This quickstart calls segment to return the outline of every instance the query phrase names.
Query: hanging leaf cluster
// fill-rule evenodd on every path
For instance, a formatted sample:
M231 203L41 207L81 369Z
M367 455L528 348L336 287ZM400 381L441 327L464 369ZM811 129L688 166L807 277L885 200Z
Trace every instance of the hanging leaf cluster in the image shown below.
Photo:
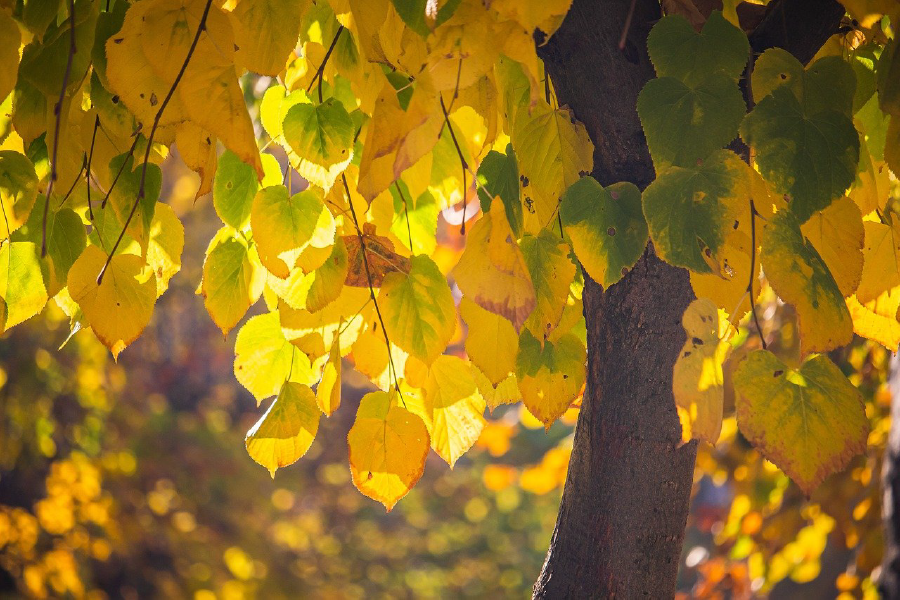
M590 177L594 149L585 127L557 99L536 50L561 24L572 0L365 0L109 0L21 0L0 7L0 332L33 317L52 299L70 317L72 333L89 328L117 357L150 323L155 303L180 268L186 230L169 204L161 164L172 153L199 176L198 197L210 195L221 225L209 243L197 289L212 320L225 335L236 327L234 376L267 409L245 438L249 456L272 472L301 458L314 441L321 418L341 409L341 379L345 359L378 389L362 398L347 442L354 485L389 509L421 478L429 448L451 466L475 443L485 425L484 410L519 401L548 428L585 393L586 337L581 295L586 277L607 288L627 276L651 243L660 258L689 270L698 301L683 316L688 339L674 372L674 391L687 435L715 442L721 426L727 337L753 307L763 282L798 312L804 359L792 366L765 349L741 361L734 378L739 424L750 441L808 491L864 447L867 424L857 392L822 353L848 343L854 331L895 349L900 341L900 211L889 193L900 167L900 52L886 17L852 45L839 44L806 67L776 48L756 58L752 71L747 35L715 11L698 32L681 16L664 17L652 30L647 47L658 76L641 93L637 107L658 177L644 191L627 181L604 186ZM455 253L442 242L464 236L465 248ZM731 150L737 138L749 148L749 160ZM245 317L262 298L264 313Z

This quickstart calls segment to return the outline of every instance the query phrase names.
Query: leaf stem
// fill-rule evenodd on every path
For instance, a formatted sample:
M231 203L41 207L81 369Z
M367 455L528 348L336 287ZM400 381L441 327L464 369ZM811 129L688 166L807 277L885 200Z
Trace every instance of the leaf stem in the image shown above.
M750 200L750 209L751 221L750 225L751 231L751 256L750 275L748 283L747 291L751 305L751 310L754 322L758 331L763 350L767 349L767 345L765 339L757 313L753 291L753 283L756 273L756 266L755 262L756 254L756 232L755 219L758 214L752 198Z
M100 125L99 114L96 114L90 147L86 165L87 202L90 221L93 222L94 218L91 200L91 165L97 131Z
M80 179L81 175L85 169L87 162L87 156L83 154L83 161L78 173L74 179L72 184L60 202L58 208L62 207L71 195Z
M138 137L140 131L140 127L133 133L134 140L125 158L119 168L111 184L109 189L106 193L100 207L101 210L105 209L107 202L119 179L129 159L133 154L139 138Z
M42 231L41 258L45 257L47 249L47 224L50 199L53 186L57 178L57 161L62 107L71 72L74 56L77 50L76 45L75 22L75 0L69 0L70 43L65 70L58 100L54 108L55 123L50 180L48 186L42 221Z
M394 378L394 384L399 397L405 408L405 403L399 386L398 375L392 356L391 345L374 291L372 281L372 277L367 257L367 251L363 235L358 222L351 196L345 175L342 172L341 176L354 224L360 244L360 249L362 253L364 266L366 273L370 297L374 305L375 311L381 326L387 349L390 367L392 373Z
M97 278L97 284L99 285L133 217L140 202L145 196L145 182L148 163L154 137L163 113L183 76L199 41L200 36L205 28L207 18L212 4L212 0L207 1L195 35L184 61L173 83L155 116L146 148L142 168L139 190L122 230L119 235L108 256L106 261Z

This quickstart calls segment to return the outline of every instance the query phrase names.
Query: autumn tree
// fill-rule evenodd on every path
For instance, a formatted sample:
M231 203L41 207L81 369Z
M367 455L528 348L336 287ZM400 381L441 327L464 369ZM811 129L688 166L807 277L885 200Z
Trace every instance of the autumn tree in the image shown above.
M716 444L723 424L724 364L733 348L752 338L759 348L734 359L735 412L742 435L807 493L865 449L869 424L859 392L826 353L851 343L854 333L895 349L900 341L900 249L896 197L890 191L900 167L900 51L893 37L900 10L893 1L773 0L769 3L545 0L446 1L126 0L0 1L0 96L2 102L0 294L4 330L39 314L51 299L70 316L72 335L89 328L115 357L140 335L180 264L186 231L166 201L160 162L173 152L199 176L198 197L209 195L222 224L207 248L198 294L224 336L236 327L234 376L267 409L245 438L249 456L273 473L299 459L313 443L322 414L357 411L347 442L355 487L390 510L420 479L430 448L452 467L479 438L486 409L519 402L548 427L572 406L581 408L566 487L546 563L535 587L536 597L668 596L674 590L698 443ZM765 293L794 308L800 346L768 349L773 330L756 302ZM340 381L345 363L369 378L374 388L356 407L341 407ZM448 236L465 241L460 253L437 243ZM244 319L261 298L266 310Z

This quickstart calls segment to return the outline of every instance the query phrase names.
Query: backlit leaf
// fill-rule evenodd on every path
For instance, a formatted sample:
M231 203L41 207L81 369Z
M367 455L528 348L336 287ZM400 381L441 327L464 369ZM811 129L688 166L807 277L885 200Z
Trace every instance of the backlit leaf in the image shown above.
M536 417L549 429L550 425L568 409L579 393L585 381L585 369L586 351L581 342L572 334L565 335L555 342L546 341L542 344L527 328L520 335L518 356L516 361L518 382L525 406Z
M87 247L68 272L68 287L71 297L81 308L85 317L97 336L116 358L122 350L137 338L150 321L156 297L156 282L154 273L145 267L144 261L138 256L127 254L116 255L110 261L101 283L97 284L97 278L107 260L107 254L101 249L92 245Z
M826 351L849 343L852 338L852 322L843 295L826 265L812 244L803 236L796 218L789 212L781 211L766 225L761 254L762 267L772 288L786 302L795 306L799 319L801 345L804 353Z
M203 266L203 277L200 289L206 308L216 325L226 334L241 320L249 307L259 299L265 282L265 276L255 252L241 237L232 235L226 230L222 230L210 243Z
M521 251L516 243L506 218L502 202L494 202L489 213L476 222L468 234L465 250L452 273L463 294L485 309L500 315L509 320L516 328L520 328L536 305L535 291Z
M420 360L430 364L443 352L449 342L455 328L455 305L445 278L433 261L425 255L412 257L409 274L390 273L384 279L378 301L384 318L384 326L392 342Z
M1 322L6 330L40 313L48 299L41 268L39 245L29 242L4 243L0 250L0 298L4 300L5 317Z
M846 196L835 201L826 209L813 214L808 221L801 226L801 232L815 248L834 278L841 293L845 297L850 295L857 289L863 269L863 247L864 233L862 217L856 204Z
M698 298L689 305L682 318L682 323L687 337L673 369L673 392L683 427L682 440L699 439L715 445L721 433L724 395L722 366L731 347L725 340L730 326L726 320L720 320L717 308L708 298Z
M632 183L620 183L604 188L591 177L584 177L570 187L562 198L560 213L564 229L571 239L576 256L589 276L606 288L618 281L638 261L648 241L648 231L642 210L640 191Z
M341 405L341 389L342 367L339 335L334 337L328 359L325 364L323 374L316 390L315 396L318 407L325 415L330 417Z
M300 159L297 169L301 176L327 190L332 186L336 177L349 163L353 155L352 148L355 130L354 124L341 102L333 98L329 98L319 105L300 103L290 108L283 121L283 137Z
M275 312L251 317L239 331L235 343L235 351L234 372L237 379L257 400L257 405L266 398L277 394L286 381L310 385L317 379L307 356L296 347L284 336L279 321L279 314Z
M463 297L459 305L460 313L468 326L468 331L465 343L466 351L470 360L487 378L493 387L500 383L516 370L515 363L518 350L518 335L510 322L502 316L486 310L467 297Z
M35 203L37 192L38 180L32 164L26 157L19 153L11 150L0 150L0 210L4 219L0 225L0 239L6 239L14 231L26 223Z
M250 71L263 75L275 76L283 69L292 50L297 46L302 16L308 3L304 1L288 0L240 0L230 14L235 37L235 63Z
M262 417L246 434L245 445L252 459L268 469L273 478L276 470L294 463L307 452L317 434L320 416L315 396L310 388L305 385L291 382L285 382L276 398Z
M430 445L428 432L421 418L399 405L394 394L380 391L367 394L361 400L354 424L348 434L348 441L351 473L354 485L365 495L382 503L389 512L399 499L406 495L419 479L424 471L425 461Z
M485 424L483 413L485 409L485 401L478 390L470 368L463 360L455 356L439 356L430 366L424 389L424 420L429 432L432 447L452 468L456 462L477 440Z
M807 496L829 475L843 469L852 457L865 451L869 425L860 394L837 367L824 355L814 355L804 362L799 369L791 369L770 352L758 349L740 363L734 375L735 386L738 393L736 401L737 420L741 431L765 457L779 467L797 483Z
M882 292L900 285L900 218L893 217L891 213L892 219L887 223L873 222L867 221L863 223L865 231L863 253L865 260L862 269L861 279L855 294L860 302L865 304L877 298Z
M520 245L534 287L536 300L535 307L525 324L538 336L546 336L560 321L570 286L576 275L576 267L569 258L570 249L567 243L548 230L542 230L538 236L527 235L522 238Z

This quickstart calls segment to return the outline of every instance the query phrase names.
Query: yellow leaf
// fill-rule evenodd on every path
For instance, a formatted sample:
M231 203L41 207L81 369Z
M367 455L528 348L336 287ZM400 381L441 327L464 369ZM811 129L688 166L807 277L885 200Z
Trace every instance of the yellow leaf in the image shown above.
M727 320L720 319L718 310L710 299L699 298L690 304L681 319L687 339L674 366L673 375L673 392L680 416L683 410L682 423L688 425L681 434L684 441L694 438L706 441L715 446L721 432L724 394L722 366L731 348L725 340L730 333L730 326Z
M97 336L116 358L123 349L137 338L150 321L156 297L156 278L152 271L145 268L145 264L141 257L127 254L113 256L101 282L97 284L97 278L107 259L105 252L96 246L88 246L69 270L67 285L72 298L81 308L85 317Z
M547 40L555 32L572 4L572 0L496 0L489 5L502 16L516 21L524 27L530 35L539 28Z
M285 382L276 398L266 412L248 432L245 439L245 445L249 454L254 461L267 468L273 478L277 469L294 463L308 451L317 433L320 415L313 392L308 386L291 382Z
M864 232L861 211L854 202L846 196L833 201L825 210L815 212L801 227L802 233L814 246L831 273L842 294L847 297L854 292L859 284L863 268L863 249Z
M21 35L18 25L11 15L4 10L0 10L0 99L6 98L14 88L16 83L19 60L19 47L21 43Z
M249 248L242 238L233 234L228 228L223 228L212 240L207 250L200 290L207 310L216 325L226 334L241 320L249 307L257 301L262 293L265 282L265 274L256 255L255 248Z
M46 304L48 296L42 272L39 246L31 242L13 242L4 244L0 249L0 297L3 301L0 306L0 330L4 331L40 313Z
M765 233L761 253L762 268L771 286L781 299L795 307L799 318L800 335L803 352L827 351L849 343L852 339L852 322L843 296L823 260L810 242L805 239L795 217L787 210L776 214L765 226Z
M150 238L147 250L146 260L156 275L157 297L161 296L168 288L168 284L171 278L181 270L181 256L184 246L184 227L169 204L157 203L149 233Z
M196 194L196 199L213 191L213 185L217 167L216 138L195 124L188 122L177 126L175 137L175 143L178 148L179 155L188 167L200 175L200 186Z
M264 399L277 394L286 380L311 386L318 378L307 357L285 337L280 325L278 312L272 312L250 318L239 331L235 343L235 351L234 372L237 379L257 400L257 405Z
M515 362L518 349L518 336L508 319L486 310L467 297L463 297L459 305L460 313L468 327L465 345L469 359L487 378L493 388L515 371Z
M780 468L797 483L807 496L829 475L843 469L854 455L865 452L869 426L861 395L837 367L825 355L813 355L797 370L789 368L770 352L759 349L747 356L735 370L734 381L738 396L736 400L737 421L741 431L765 457Z
M358 336L352 347L352 355L355 369L367 377L377 387L383 390L389 390L395 386L395 379L391 364L402 374L410 355L391 342L389 356L384 336L376 318L370 321L366 330Z
M847 305L853 321L853 327L856 334L879 343L889 350L894 352L900 345L900 322L898 322L898 311L900 311L900 287L896 287L884 292L876 298L865 304L861 304L855 295L847 298Z
M733 322L737 323L750 308L751 298L747 290L750 279L751 257L750 252L751 240L749 234L749 225L741 224L738 230L730 232L720 253L722 264L722 275L690 272L691 284L697 298L708 298L714 302L717 307L727 312ZM758 295L761 289L758 280L760 268L760 261L757 255L754 267L756 275L753 281L754 295ZM756 225L757 234L761 233L762 227L759 221Z
M468 364L457 356L445 355L437 358L429 369L427 380L424 387L424 420L431 438L431 446L452 468L456 462L478 439L485 424L483 414L486 406Z
M323 374L316 390L316 401L318 406L325 415L330 417L339 407L341 403L341 380L342 368L340 348L340 337L335 335L328 359L325 365Z
M390 273L385 277L378 300L384 319L384 326L391 341L413 356L430 364L444 351L454 333L456 322L453 298L444 276L433 261L425 255L412 257L410 274Z
M422 419L396 403L395 396L386 392L373 392L364 396L360 402L355 421L348 434L348 441L351 473L354 484L363 494L382 503L389 512L399 499L406 495L422 475L429 446L428 432Z
M576 266L569 258L570 249L568 244L553 233L545 229L538 236L526 235L522 238L520 245L534 287L536 298L535 308L525 323L536 335L546 337L558 324L565 308L570 286L576 275Z
M0 228L0 240L8 238L13 232L26 223L36 200L38 188L38 180L31 162L21 153L11 150L0 150L0 212L3 218Z
M509 320L517 329L521 327L536 305L535 292L527 266L508 223L502 201L497 197L492 203L490 213L482 217L469 232L465 250L452 273L463 294L485 309Z
M877 298L882 292L900 285L900 217L895 217L889 223L871 222L864 222L865 238L863 253L865 260L862 270L861 279L856 292L857 297L861 303L865 304Z
M283 279L287 277L306 249L329 249L322 258L320 265L331 253L330 248L334 242L335 226L332 214L312 190L307 190L290 196L286 187L275 185L260 190L254 198L251 210L251 226L259 251L260 260L269 272Z
M583 124L575 120L571 112L565 108L553 109L541 100L532 111L521 110L517 112L511 135L517 158L525 210L525 230L534 233L548 225L565 190L592 169L594 147Z
M438 140L438 134L444 122L436 99L419 87L415 88L405 110L401 106L397 92L386 81L376 102L372 118L367 126L363 152L359 168L358 191L369 203L392 184L405 169L409 168L423 156L430 152Z
M543 344L526 328L520 336L517 360L517 378L524 403L528 410L543 423L546 429L569 408L572 402L578 395L585 381L585 369L586 351L580 340L572 334L566 334L555 342L545 341Z
M283 279L270 275L268 279L268 286L293 309L305 309L311 312L316 312L322 309L339 296L346 280L348 269L348 259L346 247L342 238L338 237L327 260L318 268L308 274L304 274L301 268L296 267L291 270L288 278Z
M472 368L474 377L480 393L485 400L487 408L492 412L498 406L517 403L522 399L522 395L519 390L515 373L512 373L494 386L479 368L473 365Z
M107 42L107 76L113 91L118 94L148 131L161 103L168 93L187 56L206 5L203 0L148 0L132 6L127 12L122 29ZM161 126L189 119L214 135L246 163L252 165L260 178L264 175L252 126L238 81L234 60L234 37L228 16L214 4L209 11L205 26L181 80L160 121Z
M229 13L234 31L235 43L235 63L246 69L262 75L276 76L284 67L290 54L297 45L302 16L307 7L307 1L285 0L240 0L233 11Z
M374 310L367 290L349 287L344 287L338 297L322 309L314 313L307 310L296 310L281 301L278 306L282 330L287 338L314 361L326 355L331 347L335 336L340 335L340 346L342 355L348 354Z

